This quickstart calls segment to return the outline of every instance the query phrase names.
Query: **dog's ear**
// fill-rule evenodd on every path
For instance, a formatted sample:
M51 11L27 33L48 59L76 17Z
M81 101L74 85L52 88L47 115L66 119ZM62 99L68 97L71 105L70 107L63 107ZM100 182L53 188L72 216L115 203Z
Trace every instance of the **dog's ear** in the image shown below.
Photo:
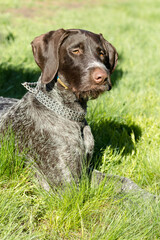
M33 53L35 60L37 64L40 68L42 72L41 81L45 84L49 83L55 76L57 72L59 65L59 48L63 41L68 35L68 32L63 29L60 29L56 31L51 31L45 34L39 36L34 39L31 43Z
M104 39L102 34L100 34L100 38L102 42L104 48L106 52L106 54L109 60L109 65L110 73L113 73L114 69L115 70L118 60L118 54L114 46L106 40Z

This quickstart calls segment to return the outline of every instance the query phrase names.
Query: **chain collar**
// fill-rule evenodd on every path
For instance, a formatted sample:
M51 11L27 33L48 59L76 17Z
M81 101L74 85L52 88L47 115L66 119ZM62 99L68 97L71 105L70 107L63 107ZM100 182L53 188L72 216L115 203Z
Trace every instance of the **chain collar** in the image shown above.
M57 114L63 117L73 121L81 122L83 121L85 117L85 113L83 112L81 112L75 111L62 105L61 103L54 100L49 97L42 92L39 87L37 83L37 82L30 83L26 82L21 84L30 92L34 94L37 100L41 103L47 108L50 110L54 111Z

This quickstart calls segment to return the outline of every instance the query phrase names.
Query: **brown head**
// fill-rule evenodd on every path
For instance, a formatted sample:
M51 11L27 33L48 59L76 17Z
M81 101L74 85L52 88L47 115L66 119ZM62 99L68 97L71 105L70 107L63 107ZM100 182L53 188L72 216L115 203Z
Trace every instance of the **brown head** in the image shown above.
M88 97L95 98L101 93L106 90L110 90L112 86L110 76L113 72L117 64L118 56L115 48L107 41L103 38L102 34L95 34L91 32L83 30L77 29L70 29L68 30L60 29L56 31L52 31L35 38L32 42L32 48L34 57L36 62L40 68L42 72L41 80L43 84L47 84L52 81L56 81L58 75L61 80L68 88L76 94L77 98L88 99Z

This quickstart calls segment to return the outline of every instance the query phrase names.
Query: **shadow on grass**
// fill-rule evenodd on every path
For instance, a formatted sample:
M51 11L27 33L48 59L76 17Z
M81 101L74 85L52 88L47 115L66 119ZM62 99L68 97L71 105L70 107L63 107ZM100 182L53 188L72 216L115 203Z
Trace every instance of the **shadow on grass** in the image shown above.
M7 65L6 63L2 63L1 65L0 63L0 96L7 97L20 98L24 95L26 91L24 87L21 84L21 83L26 82L32 82L37 81L40 75L40 71L36 70L26 69L22 66L20 66L16 67L11 65Z
M98 165L101 164L98 159L102 159L103 151L107 148L105 147L109 146L114 150L121 152L122 150L122 155L125 155L132 154L132 150L136 151L135 147L135 143L140 139L142 132L141 133L141 128L133 123L129 125L112 120L103 120L105 121L101 121L98 125L93 123L91 126L92 131L95 141L95 152L93 158L93 165L96 165L97 168L97 162L98 160Z
M121 52L118 57L118 64L115 70L111 76L111 80L112 84L113 87L117 86L120 80L122 79L123 75L123 70L120 68L119 67L120 62L123 62L123 55Z
M121 79L122 79L123 73L122 69L116 69L112 75L111 78L112 86L115 87L116 87Z

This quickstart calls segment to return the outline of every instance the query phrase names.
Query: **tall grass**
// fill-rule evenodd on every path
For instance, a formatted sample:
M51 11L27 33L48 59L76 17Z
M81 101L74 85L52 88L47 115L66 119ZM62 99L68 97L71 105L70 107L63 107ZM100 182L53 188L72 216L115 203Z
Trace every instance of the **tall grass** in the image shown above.
M95 150L92 165L104 173L128 177L135 181L142 188L155 195L160 195L160 110L160 70L159 66L160 38L160 6L158 0L122 1L117 0L111 1L101 0L97 1L67 0L56 1L46 0L12 1L8 0L4 1L0 0L0 50L1 54L0 63L0 95L7 97L14 97L19 98L26 92L20 84L25 81L37 81L40 72L33 59L30 43L34 37L51 30L62 28L78 28L87 29L97 33L103 33L104 37L115 46L119 54L119 61L118 66L112 76L113 87L111 91L88 103L88 109L87 120L91 127L95 140ZM116 193L112 182L106 187L103 183L98 187L91 187L88 177L84 174L78 187L73 183L63 190L59 189L55 191L45 192L35 180L32 166L25 164L26 160L25 153L21 153L14 143L14 134L10 138L1 140L0 159L0 239L6 240L17 239L100 239L151 240L160 238L159 216L160 212L159 200L151 201L145 201L141 196L130 194L124 196Z
M106 187L103 182L97 187L91 188L89 180L86 174L83 174L82 178L78 186L73 182L64 189L51 190L47 192L42 189L34 177L34 173L32 168L28 166L22 168L26 162L23 153L19 153L14 143L14 136L12 136L9 141L3 141L0 154L1 164L7 166L0 177L0 228L0 238L3 239L67 239L158 239L160 236L159 228L160 228L159 216L160 210L159 202L156 200L153 201L149 200L144 201L143 197L129 194L125 196L116 193L112 181Z

